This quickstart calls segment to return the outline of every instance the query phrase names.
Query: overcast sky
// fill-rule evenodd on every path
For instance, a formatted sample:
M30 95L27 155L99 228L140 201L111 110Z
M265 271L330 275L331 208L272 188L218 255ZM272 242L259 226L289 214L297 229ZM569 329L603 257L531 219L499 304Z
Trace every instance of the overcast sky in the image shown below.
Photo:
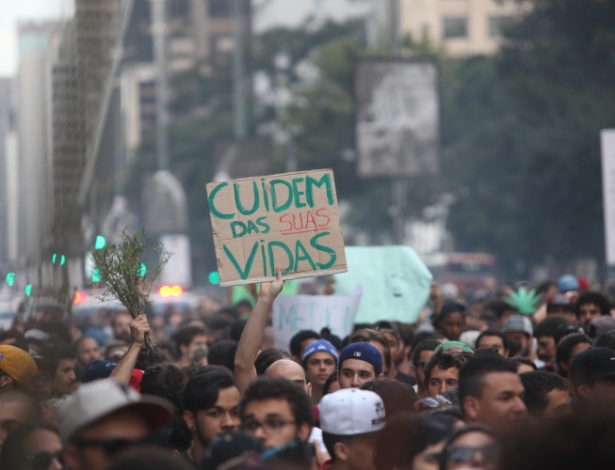
M2 0L0 8L0 77L8 76L13 74L16 68L17 60L16 30L18 21L29 20L58 19L72 15L73 10L74 0Z
M307 17L317 12L317 16L324 16L339 20L365 12L375 0L253 0L254 10L254 29L257 33L275 26L297 26ZM0 0L0 66L0 77L11 75L15 73L17 62L17 54L16 31L18 21L29 20L64 19L72 15L74 10L74 0Z

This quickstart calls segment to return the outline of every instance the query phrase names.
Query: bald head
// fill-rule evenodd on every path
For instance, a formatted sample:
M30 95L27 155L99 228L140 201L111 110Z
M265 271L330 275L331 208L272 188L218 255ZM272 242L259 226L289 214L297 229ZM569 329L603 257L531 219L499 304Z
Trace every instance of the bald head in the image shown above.
M270 365L266 370L264 375L268 377L283 377L305 388L309 395L311 388L307 383L304 369L300 365L293 361L288 359L281 359Z

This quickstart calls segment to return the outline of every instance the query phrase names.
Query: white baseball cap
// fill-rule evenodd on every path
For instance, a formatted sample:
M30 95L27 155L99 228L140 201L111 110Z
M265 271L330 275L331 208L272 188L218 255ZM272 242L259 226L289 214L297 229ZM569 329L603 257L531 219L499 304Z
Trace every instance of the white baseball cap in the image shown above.
M62 440L66 441L73 437L76 432L89 425L119 410L133 410L139 412L148 423L152 431L156 430L169 422L173 414L173 407L168 401L160 397L149 395L141 395L131 388L112 379L103 379L81 385L73 395L66 400L60 414L60 422L59 429Z
M322 432L340 436L349 436L370 433L378 431L384 427L385 415L385 409L381 398L375 392L352 388L350 389L343 389L333 393L325 395L321 400L319 405L320 421Z

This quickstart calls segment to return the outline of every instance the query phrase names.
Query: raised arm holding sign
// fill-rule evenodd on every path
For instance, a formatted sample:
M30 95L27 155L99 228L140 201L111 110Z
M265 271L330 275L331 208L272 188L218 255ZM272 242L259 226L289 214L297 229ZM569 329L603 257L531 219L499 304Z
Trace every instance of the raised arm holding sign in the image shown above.
M254 308L245 326L241 336L235 356L234 367L234 373L237 384L242 394L252 380L256 379L257 374L254 364L264 339L264 333L271 310L274 301L281 291L284 285L281 275L281 268L277 268L276 279L272 282L261 283L260 291Z

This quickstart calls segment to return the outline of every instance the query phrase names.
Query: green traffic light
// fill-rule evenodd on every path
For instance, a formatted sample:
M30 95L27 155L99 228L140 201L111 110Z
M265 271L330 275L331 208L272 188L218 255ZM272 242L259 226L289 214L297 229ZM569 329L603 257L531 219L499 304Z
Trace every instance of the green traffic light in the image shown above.
M93 283L97 283L101 281L102 277L99 269L97 268L95 268L92 274L92 281Z
M95 240L94 249L97 250L103 249L106 245L107 242L106 241L105 237L101 235L97 235Z
M32 284L28 284L25 289L25 293L27 297L30 297L32 292Z
M220 283L220 278L219 273L218 271L214 271L210 273L208 277L209 281L212 285L219 285Z
M141 263L139 267L138 274L141 277L145 277L147 270L145 263Z
M66 261L66 257L62 254L60 256L60 263L58 263L62 266L64 265ZM55 252L52 256L52 264L56 264L56 263L58 259L58 256Z
M15 278L15 273L13 272L9 272L8 274L7 272L6 279L7 285L11 287L14 286Z

